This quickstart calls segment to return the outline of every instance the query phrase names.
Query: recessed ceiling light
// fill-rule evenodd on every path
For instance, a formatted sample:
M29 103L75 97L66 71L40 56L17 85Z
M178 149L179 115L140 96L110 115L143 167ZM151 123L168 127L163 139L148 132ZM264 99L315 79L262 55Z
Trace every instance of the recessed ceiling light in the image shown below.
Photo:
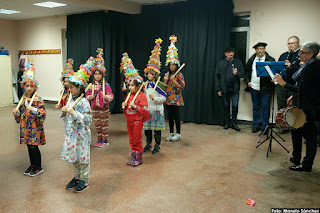
M68 4L64 4L55 2L47 1L48 2L43 2L34 4L32 5L43 7L52 8L65 6Z
M4 9L0 9L0 13L5 14L11 14L20 13L20 11L10 10Z

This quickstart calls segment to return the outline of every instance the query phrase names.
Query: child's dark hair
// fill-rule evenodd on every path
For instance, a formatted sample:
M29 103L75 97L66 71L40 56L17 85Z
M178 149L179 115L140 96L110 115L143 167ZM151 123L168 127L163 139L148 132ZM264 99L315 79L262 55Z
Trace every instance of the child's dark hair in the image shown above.
M178 68L178 64L173 64L176 65L176 69L173 71L170 70L170 62L167 67L167 68L169 72L169 73L174 72L176 72L177 71L179 67Z
M84 94L85 96L85 90L83 85L79 85L78 83L72 82L68 82L80 89L79 91L79 95Z
M131 81L133 82L136 87L138 87L142 84L140 83L136 80Z
M105 76L103 76L103 75L99 69L95 69L95 71L93 73L93 77L94 75L97 71L98 72L102 75L102 77L99 81L99 83L103 84L102 83L102 81ZM92 80L94 80L91 82L95 82L95 79L94 76Z

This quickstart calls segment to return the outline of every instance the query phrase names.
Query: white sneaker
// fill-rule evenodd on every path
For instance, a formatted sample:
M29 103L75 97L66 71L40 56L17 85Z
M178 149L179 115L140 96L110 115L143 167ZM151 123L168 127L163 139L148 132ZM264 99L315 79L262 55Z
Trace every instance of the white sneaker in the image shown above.
M166 141L171 141L171 140L174 135L174 133L170 133L170 134L166 139Z
M174 135L171 139L171 141L176 141L180 139L181 138L181 134L178 134L178 133Z

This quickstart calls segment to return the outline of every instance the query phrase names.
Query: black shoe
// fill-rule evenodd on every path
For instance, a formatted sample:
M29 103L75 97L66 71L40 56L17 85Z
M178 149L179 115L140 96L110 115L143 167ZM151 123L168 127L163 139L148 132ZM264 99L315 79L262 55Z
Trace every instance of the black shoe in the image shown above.
M69 189L67 190L72 189L77 186L80 181L79 179L74 178L66 185L66 189Z
M29 174L30 177L33 177L38 175L44 172L44 170L40 167L36 168L34 168Z
M144 152L150 151L152 147L151 143L147 143L145 147L144 148Z
M291 162L295 164L295 166L299 166L300 164L300 160L298 163L298 161L293 158L295 157L291 157L290 159L290 163Z
M225 124L223 129L229 129L230 127L230 123L229 122L225 122L227 123Z
M153 152L152 150L152 154L156 154L159 153L160 149L161 149L160 145L156 144L154 147Z
M260 127L253 127L252 131L250 132L254 133L258 132L260 129Z
M312 168L307 168L302 166L302 164L301 164L297 166L290 166L289 169L295 171L300 171L311 172L312 170Z
M83 180L80 180L76 187L75 186L74 192L79 193L89 188L89 183Z
M237 131L240 131L240 129L235 122L232 122L231 124L231 128Z
M28 169L24 171L24 175L30 175L30 172L34 170L34 167L33 166L29 166L29 168Z

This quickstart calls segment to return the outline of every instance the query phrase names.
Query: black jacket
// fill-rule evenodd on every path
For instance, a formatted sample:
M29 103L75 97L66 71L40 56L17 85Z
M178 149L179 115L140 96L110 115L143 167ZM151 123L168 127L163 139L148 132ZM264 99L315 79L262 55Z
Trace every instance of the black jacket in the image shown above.
M297 106L302 109L308 115L313 117L313 120L319 120L320 106L320 62L317 58L313 63L306 65L297 81L297 85L293 85L289 83L286 83L285 88L295 93L293 101L293 105ZM299 104L298 101L298 91L299 93Z
M260 91L263 92L272 92L274 88L274 83L271 82L271 78L269 77L260 77ZM248 85L249 82L251 82L252 72L252 65L256 56L256 54L255 54L251 56L248 61L245 68L245 74L244 79L246 84ZM274 61L276 60L272 57L266 52L265 53L265 61ZM244 90L248 92L249 92L249 88L247 85L247 88Z
M287 67L282 75L283 79L288 83L293 84L295 84L294 79L293 81L292 76L300 67L300 62L298 52L299 54L299 50L295 51L297 52L292 53L286 52L282 54L279 58L279 61L282 61L289 60L291 64L291 67Z
M217 92L222 91L222 92L226 92L227 91L226 80L226 69L228 65L229 61L228 63L227 59L224 59L217 64L215 72L215 83ZM234 78L234 92L236 92L240 90L240 78L243 78L244 72L243 64L242 63L239 59L235 58L233 60L234 68L237 68L237 74L233 76Z

